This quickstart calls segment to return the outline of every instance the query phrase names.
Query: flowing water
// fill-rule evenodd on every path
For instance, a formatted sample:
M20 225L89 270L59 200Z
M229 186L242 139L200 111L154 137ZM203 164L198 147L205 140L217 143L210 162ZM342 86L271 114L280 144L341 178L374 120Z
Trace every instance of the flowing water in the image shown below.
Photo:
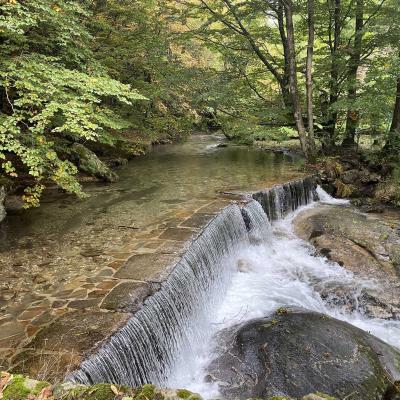
M0 268L2 275L0 282L0 329L3 316L17 320L19 314L36 302L43 301L38 304L53 311L46 298L57 299L57 294L71 289L80 290L91 286L93 278L100 280L112 272L109 267L115 260L126 259L133 251L152 251L163 244L159 237L166 226L175 226L187 219L196 210L221 198L221 192L237 192L260 189L304 175L300 169L302 161L286 155L271 153L244 146L230 144L226 147L220 147L223 137L210 135L193 135L186 143L157 146L149 154L134 159L117 171L121 181L111 184L85 184L85 191L90 197L82 201L54 190L44 194L41 207L16 215L9 215L0 226Z
M4 251L30 239L47 241L50 237L54 242L61 243L76 230L81 234L80 240L84 241L87 235L91 241L103 241L122 225L143 228L171 214L171 210L178 209L183 205L216 198L220 192L237 192L260 189L284 182L303 175L299 170L302 161L292 156L261 151L251 147L230 144L226 147L218 147L222 141L221 136L203 135L193 135L186 143L158 146L148 154L134 159L117 171L121 181L111 185L103 184L87 184L84 191L91 197L80 202L73 196L58 195L44 196L42 207L19 215L10 215L0 229L0 251Z
M315 257L313 248L294 234L292 222L295 217L304 207L271 225L260 207L253 206L252 220L262 224L261 233L262 241L258 241L243 249L234 262L245 267L232 275L232 279L227 286L226 294L222 300L218 301L213 313L209 315L208 322L203 330L206 334L206 339L193 351L185 364L179 364L172 373L168 385L175 387L187 387L202 394L207 398L218 398L218 383L205 383L207 365L212 361L217 345L213 339L220 330L257 318L261 318L273 314L278 308L294 306L326 314L354 325L380 338L388 343L400 348L400 322L366 317L361 307L356 306L363 289L375 287L374 282L355 278L352 273L337 264L333 263L322 257ZM351 312L345 303L341 306L331 303L328 298L321 298L321 292L326 289L331 293L345 289L349 301L356 305ZM338 203L319 187L318 193L323 195L323 201L336 205ZM316 207L317 202L305 207Z
M145 304L141 311L96 354L83 363L80 370L68 378L83 383L106 381L135 385L150 382L162 386L188 388L210 399L218 397L218 382L206 383L207 367L216 353L215 337L221 330L252 319L271 315L277 308L295 306L327 314L355 325L400 348L400 322L369 318L357 304L364 288L374 287L375 283L358 279L342 267L322 257L315 257L312 247L297 237L293 231L293 218L305 207L316 207L311 182L305 180L281 186L254 196L258 201L251 201L240 210L238 206L230 206L212 222L178 265L172 275L157 294ZM351 306L331 302L329 297L321 296L322 291L334 294L338 290L345 290ZM317 191L323 202L340 207L346 203L335 201L319 187Z

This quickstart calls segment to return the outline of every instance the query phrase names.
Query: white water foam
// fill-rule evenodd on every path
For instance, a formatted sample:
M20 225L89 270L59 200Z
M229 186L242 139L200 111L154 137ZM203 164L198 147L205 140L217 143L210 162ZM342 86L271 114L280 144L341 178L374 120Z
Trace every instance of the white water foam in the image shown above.
M269 230L269 238L262 243L257 241L243 249L235 260L237 271L233 276L223 301L208 314L208 321L203 321L197 328L202 331L203 340L199 343L193 343L185 359L185 363L178 365L171 375L168 384L172 387L185 387L199 393L207 399L218 398L218 387L216 383L205 383L206 367L214 357L215 344L212 339L218 331L255 318L271 315L277 308L295 306L326 314L354 325L373 334L390 344L400 348L400 322L367 317L357 305L359 297L363 289L375 287L376 283L356 278L353 274L337 264L329 261L323 257L316 257L312 246L297 237L293 231L293 218L306 207L301 209L274 223L272 227L264 232L264 237ZM352 299L352 306L350 310L348 304L334 305L325 296L321 296L321 292L334 294L338 290L345 290L347 299ZM344 201L336 201L319 187L318 192L322 203L344 204ZM254 206L250 213L256 214L260 224L260 218L264 218L265 225L269 223L260 206ZM316 203L306 206L314 207Z
M337 199L333 197L324 190L323 190L321 186L318 185L316 189L316 191L320 201L323 203L328 204L349 204L349 200L345 199Z

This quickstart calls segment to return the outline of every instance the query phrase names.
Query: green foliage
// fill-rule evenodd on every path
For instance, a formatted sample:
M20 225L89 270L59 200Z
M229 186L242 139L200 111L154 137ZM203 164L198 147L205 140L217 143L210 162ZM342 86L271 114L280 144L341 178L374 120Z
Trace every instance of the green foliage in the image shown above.
M196 58L192 50L183 52L170 18L171 14L164 2L153 0L134 2L111 0L93 2L72 0L30 0L24 1L4 0L0 4L0 175L24 181L28 185L24 197L27 207L37 205L43 187L51 180L66 191L84 197L82 189L76 177L78 169L71 154L71 146L76 142L91 146L95 143L107 146L118 146L127 155L142 154L151 142L176 139L187 134L199 118L195 112L196 82L200 82L201 70L192 64Z
M16 178L23 174L32 184L25 189L24 199L26 207L37 206L45 183L50 179L68 192L83 196L81 187L76 178L77 168L68 159L68 144L77 141L97 141L103 143L113 143L117 138L109 132L118 132L131 124L117 112L116 105L132 106L135 101L146 99L129 86L109 77L94 60L90 46L91 35L82 20L90 16L89 11L77 1L63 1L35 0L22 3L9 1L0 6L0 37L2 41L0 69L0 93L3 99L0 117L0 146L1 174Z
M103 99L114 98L124 104L131 105L133 101L145 98L129 87L107 77L87 74L76 70L69 70L43 56L34 56L27 60L23 58L11 61L4 65L0 74L0 83L9 98L11 92L14 100L10 100L11 115L3 114L0 120L0 156L4 161L2 166L5 173L12 176L16 173L15 162L9 160L7 154L13 153L24 165L28 174L39 182L46 179L50 179L69 192L80 194L80 190L72 176L78 171L69 161L61 159L55 150L55 143L60 138L67 138L72 141L86 140L110 143L113 139L105 129L119 130L127 127L127 123L104 104Z

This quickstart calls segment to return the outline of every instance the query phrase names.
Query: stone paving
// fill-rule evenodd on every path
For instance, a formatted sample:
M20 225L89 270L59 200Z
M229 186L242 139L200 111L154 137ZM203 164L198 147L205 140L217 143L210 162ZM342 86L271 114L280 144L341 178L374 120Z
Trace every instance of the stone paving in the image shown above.
M14 370L36 378L54 381L61 380L68 371L77 367L81 361L122 325L141 305L147 297L156 291L190 243L201 231L204 226L223 208L234 200L240 200L240 196L224 196L217 199L205 199L187 203L175 209L173 214L143 229L129 229L116 243L111 237L109 249L105 251L88 247L80 250L80 256L90 260L90 267L56 285L50 285L45 273L33 274L32 287L20 287L18 291L11 284L0 289L0 370ZM26 273L24 266L16 260L12 269L17 277L19 273Z

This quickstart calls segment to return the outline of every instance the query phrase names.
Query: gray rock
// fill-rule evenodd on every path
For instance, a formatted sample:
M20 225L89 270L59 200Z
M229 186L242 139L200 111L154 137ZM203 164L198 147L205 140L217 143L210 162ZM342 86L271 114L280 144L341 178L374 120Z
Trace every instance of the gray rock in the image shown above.
M388 275L398 275L400 278L400 238L395 228L376 216L365 215L350 207L325 206L323 205L306 211L300 214L294 221L295 229L296 233L302 238L306 240L310 240L319 247L316 238L323 237L333 239L331 245L334 246L334 241L342 239L349 241L352 245L352 251L360 250L364 250ZM357 273L357 269L352 269L353 263L348 257L342 257L343 264ZM369 273L373 271L366 271Z
M5 192L4 187L0 186L0 222L2 222L6 216L6 212L4 204L5 198Z
M74 143L71 149L73 154L72 158L77 165L80 171L87 173L107 182L114 182L118 180L118 175L114 172L104 163L98 158L96 154L81 144L77 143Z
M17 215L22 213L24 209L24 202L21 196L17 195L7 195L5 199L4 204L7 214L12 215Z
M221 342L220 355L209 365L209 379L220 381L220 390L225 399L265 398L276 396L285 396L297 398L305 396L311 392L321 392L342 399L351 394L351 400L375 400L382 397L390 382L399 378L400 372L399 368L400 352L377 338L349 324L318 313L300 309L281 310L270 318L257 319L223 332L220 338Z
M356 169L350 169L352 170L345 171L342 175L341 177L343 182L346 184L353 184L357 182L359 180L360 176L360 171L359 171Z
M395 227L388 224L380 217L362 214L352 207L332 206L324 205L307 210L299 214L294 221L295 233L303 239L311 242L319 254L326 257L330 260L338 263L351 271L357 276L363 279L373 279L379 283L376 289L369 289L363 294L361 299L364 310L368 315L384 318L398 318L400 314L400 238Z

